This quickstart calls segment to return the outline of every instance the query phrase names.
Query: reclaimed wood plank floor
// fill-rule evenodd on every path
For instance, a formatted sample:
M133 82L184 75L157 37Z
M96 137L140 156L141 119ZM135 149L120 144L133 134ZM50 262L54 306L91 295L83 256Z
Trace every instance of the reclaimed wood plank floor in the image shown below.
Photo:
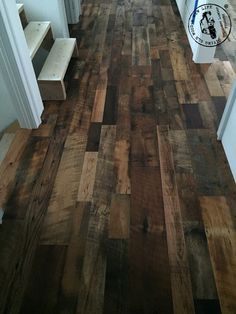
M230 41L219 47L213 65L195 65L191 59L191 50L174 0L84 0L80 24L72 27L71 32L78 39L79 59L73 61L70 68L68 98L65 102L46 102L42 125L35 131L19 131L1 167L0 202L5 212L0 232L0 314L177 314L236 314L236 188L221 145L216 138L216 132L236 70L234 32Z

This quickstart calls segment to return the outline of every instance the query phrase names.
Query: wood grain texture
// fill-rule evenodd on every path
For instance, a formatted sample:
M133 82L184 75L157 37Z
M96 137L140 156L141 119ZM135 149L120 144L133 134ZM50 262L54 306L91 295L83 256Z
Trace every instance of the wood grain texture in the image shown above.
M116 193L121 194L130 194L131 192L130 176L129 171L129 163L130 145L129 141L125 140L120 140L116 142L115 149L114 158L116 178Z
M11 190L19 163L25 148L30 135L30 130L23 129L18 131L17 131L16 135L4 159L1 164L0 169L0 177L2 178L0 186L0 202L1 206L4 206L8 194Z
M130 196L128 195L123 195L115 194L112 196L110 212L109 227L109 238L112 239L120 239L120 240L129 238L130 214Z
M214 273L222 311L224 313L234 313L236 310L236 299L234 286L236 279L236 236L235 227L232 223L231 213L225 198L220 196L216 197L201 197L200 202L202 210L203 219L207 237Z
M111 195L113 179L113 163L114 145L116 133L116 127L112 126L102 126L101 139L99 148L97 168L93 196L94 202L90 210L87 241L86 248L84 255L84 262L82 272L82 279L79 292L80 297L78 301L77 311L80 313L95 313L93 314L103 313L105 284L106 260L106 256L104 250L105 240L107 235L109 210L111 199Z
M98 153L96 152L86 152L84 158L83 167L80 182L78 194L78 201L84 202L88 201L92 201L93 192L95 179L97 163L97 157Z
M68 86L66 101L45 101L41 127L31 131L20 130L1 171L0 199L5 200L3 222L0 228L0 314L28 313L69 314L138 314L175 313L218 314L235 312L235 257L236 187L221 144L216 137L216 131L224 110L231 82L236 73L235 44L236 33L233 27L229 40L217 48L213 65L197 65L192 60L192 53L175 0L83 0L79 25L70 25L70 36L77 39L79 50L78 59L71 62L65 78ZM229 8L234 18L236 9L233 0L229 0Z
M129 268L128 277L129 275L128 313L135 313L139 311L144 312L150 312L157 311L165 313L172 313L172 299L169 264L167 248L166 234L162 196L160 170L158 167L137 167L134 165L131 169L131 186L132 190L131 199L130 222L130 237L128 254L129 264ZM136 302L139 298L139 303ZM146 297L147 292L148 298Z
M102 122L103 120L104 109L106 96L107 86L107 74L105 71L103 74L102 72L99 78L99 82L97 87L96 92L93 109L92 113L91 122Z
M189 267L187 259L187 254L184 236L178 191L175 179L173 157L168 137L168 128L162 127L158 127L157 130L159 146L160 163L162 183L162 187L164 207L166 230L167 235L168 251L170 266L173 302L174 313L194 313L193 296L192 296L190 276Z

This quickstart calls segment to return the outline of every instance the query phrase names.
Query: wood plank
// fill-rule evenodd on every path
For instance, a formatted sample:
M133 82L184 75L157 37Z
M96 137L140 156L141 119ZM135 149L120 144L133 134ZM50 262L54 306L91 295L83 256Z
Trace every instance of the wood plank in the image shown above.
M201 115L199 109L198 104L184 104L182 105L186 120L186 125L188 129L202 129L203 127L203 123Z
M80 133L79 136L76 135L68 137L65 146L61 159L56 178L55 183L50 200L49 205L42 228L41 237L41 244L54 245L67 245L70 235L71 220L73 215L74 207L77 200L77 197L83 162L86 145L86 136Z
M180 104L194 104L198 103L198 96L196 92L196 88L191 81L178 81L174 84L176 84L176 87L178 96L178 100Z
M23 297L23 294L27 285L35 251L36 251L42 224L48 205L60 160L70 120L70 113L68 103L60 109L60 118L59 118L55 129L54 136L51 140L49 146L41 172L37 181L33 188L27 209L23 230L21 230L21 240L18 246L18 250L15 252L14 261L15 266L8 281L6 282L3 290L6 297L2 303L3 312L8 312L10 313L19 312Z
M114 157L114 165L115 169L114 169L116 177L116 193L121 194L130 194L131 192L130 180L129 167L130 144L131 143L127 140L119 140L117 141L116 141Z
M172 150L168 138L168 128L164 127L158 127L157 130L159 147L160 163L162 183L163 198L166 229L167 236L168 252L170 264L171 280L173 303L174 313L194 313L194 308L189 269L186 247L184 236L181 213L174 168Z
M190 149L192 162L197 184L197 192L201 195L222 195L222 187L220 183L219 168L218 170L216 156L217 156L212 140L212 135L215 139L215 134L211 135L208 130L198 129L200 130L189 130L186 132Z
M37 180L40 174L50 142L48 138L38 138L31 136L28 141L23 154L22 155L22 160L19 165L16 173L14 179L14 184L6 202L4 208L5 213L4 217L7 219L23 219L25 218L32 191Z
M107 76L107 72L105 72L100 75L100 76L96 92L93 109L92 113L91 122L102 122L103 120L104 110L106 97L107 87L107 80L108 80Z
M225 96L224 92L221 86L217 76L213 65L200 65L202 74L204 75L205 80L208 87L209 92L211 96L215 97L216 96Z
M83 265L81 283L79 293L80 297L78 301L77 310L79 313L98 314L102 314L104 306L105 281L106 263L106 255L104 251L105 242L107 238L108 218L110 210L111 195L113 188L113 162L114 146L116 134L116 126L102 126L101 139L99 150L97 167L93 198L94 201L90 210L90 216L89 221L87 242Z
M91 123L89 128L87 144L86 151L89 152L94 152L98 151L99 147L100 137L101 131L101 127L102 127L101 123Z
M109 226L109 239L127 239L129 238L130 216L130 197L129 195L125 195L113 194L112 196L110 213Z
M81 202L85 202L92 201L93 192L95 180L98 153L96 152L86 152L84 157L83 166L80 182L77 200Z
M105 106L103 120L103 125L112 125L116 124L117 118L117 108L118 98L117 87L115 86L109 85L107 88L106 98L105 102Z
M152 313L156 311L163 313L173 313L169 263L167 248L162 195L160 171L159 167L141 167L131 166L131 186L132 190L131 199L130 224L130 237L128 251L128 263L129 267L128 276L128 313Z
M209 249L218 291L221 307L223 313L235 313L236 309L236 295L234 287L236 280L236 233L229 208L225 198L221 196L216 197L201 197L200 202L202 210L204 225L206 232Z
M76 310L78 301L80 284L81 284L81 277L83 264L83 260L85 252L87 235L88 229L89 218L91 203L87 202L86 203L80 202L76 204L73 216L71 228L71 232L69 241L65 257L65 261L62 273L61 281L58 304L57 305L57 311L61 312L65 310L68 313L76 313Z
M190 72L187 66L185 59L184 51L182 47L176 42L169 41L169 48L171 60L173 68L174 77L176 81L188 81L190 76Z
M11 133L5 133L1 139L0 142L0 166L1 164L1 163L4 159L14 138L15 134Z
M150 51L149 45L148 42L148 35L146 27L140 26L133 26L132 34L133 32L132 41L132 63L133 65L144 66L149 65L151 64Z
M4 203L6 202L7 197L10 192L11 191L14 180L15 175L21 159L23 153L30 135L30 130L22 129L18 131L17 131L16 135L6 155L4 160L2 162L0 168L0 176L2 179L0 185L0 201L1 207L4 207Z
M104 302L104 314L108 314L112 313L117 314L121 314L128 313L128 280L127 276L128 268L128 245L127 240L118 240L108 239L107 242L107 254L106 277L105 289Z
M31 313L33 312L37 314L42 313L51 313L57 311L57 305L59 301L59 297L61 274L63 270L64 263L66 251L66 246L44 245L38 246L33 264L31 274L29 278L23 304L22 304L20 313ZM42 291L44 292L42 295Z

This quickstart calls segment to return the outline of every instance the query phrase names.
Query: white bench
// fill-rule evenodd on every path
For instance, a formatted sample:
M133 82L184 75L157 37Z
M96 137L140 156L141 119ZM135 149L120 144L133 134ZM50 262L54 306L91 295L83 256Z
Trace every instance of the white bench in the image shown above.
M27 44L28 46L31 59L33 59L36 53L40 47L46 36L51 28L51 23L49 22L30 22L27 26L24 31L26 39Z
M39 75L38 80L39 87L41 94L43 100L62 100L66 99L66 89L64 79L68 66L72 56L76 57L78 54L77 46L75 38L59 38L61 39L56 39L51 50L41 71Z

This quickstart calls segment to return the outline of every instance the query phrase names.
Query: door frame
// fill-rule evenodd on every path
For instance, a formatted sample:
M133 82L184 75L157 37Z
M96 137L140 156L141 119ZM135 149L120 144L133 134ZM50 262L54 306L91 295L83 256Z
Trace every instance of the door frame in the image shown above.
M41 122L41 115L44 108L33 67L30 57L26 41L17 8L15 0L0 0L0 23L1 27L0 38L0 55L1 71L3 71L6 84L11 95L13 107L15 108L20 126L26 128L37 128Z
M234 104L236 100L236 78L233 83L232 87L225 109L217 132L218 140L222 140L225 130L227 126L228 121L232 111Z

